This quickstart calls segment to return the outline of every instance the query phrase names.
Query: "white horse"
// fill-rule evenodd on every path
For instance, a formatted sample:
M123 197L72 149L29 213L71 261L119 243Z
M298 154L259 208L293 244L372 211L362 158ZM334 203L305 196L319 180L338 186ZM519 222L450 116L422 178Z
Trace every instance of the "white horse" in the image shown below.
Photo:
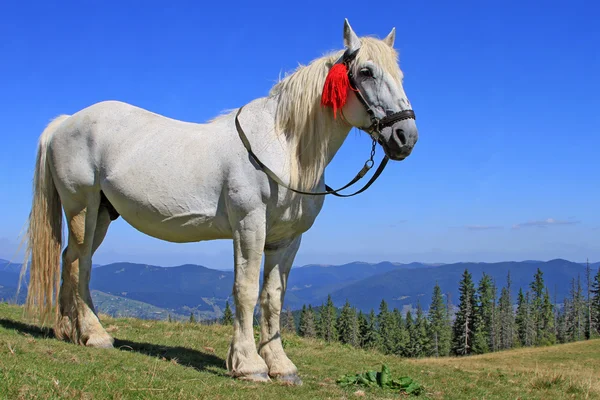
M117 101L99 102L72 115L56 117L41 134L37 150L32 207L27 235L27 255L22 275L30 258L30 280L26 308L37 313L44 323L53 322L56 336L81 345L107 348L113 346L113 338L104 330L96 314L89 291L92 257L104 238L111 221L120 216L139 231L162 240L179 243L218 239L233 239L235 275L234 279L235 321L226 363L231 376L256 381L279 379L300 385L296 367L283 351L280 333L280 316L288 275L304 232L311 227L323 205L324 196L298 192L325 192L324 171L354 126L367 132L383 147L387 159L402 160L410 154L418 138L413 112L402 86L403 77L394 48L395 28L384 40L357 36L345 19L343 34L345 48L302 66L274 86L267 97L255 99L241 108L201 125L175 120ZM253 334L253 311L259 297L259 270L264 253L264 284L260 294L261 338L257 348ZM62 209L68 226L68 244L62 252Z

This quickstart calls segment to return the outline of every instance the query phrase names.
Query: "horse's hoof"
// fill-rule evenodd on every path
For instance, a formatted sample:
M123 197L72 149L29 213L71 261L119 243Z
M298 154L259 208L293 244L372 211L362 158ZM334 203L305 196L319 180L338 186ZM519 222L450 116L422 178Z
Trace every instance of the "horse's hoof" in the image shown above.
M299 376L296 374L289 374L285 375L280 375L276 377L277 381L288 384L297 386L301 386L303 383Z
M108 336L104 336L94 335L89 338L85 344L88 348L89 347L104 349L109 349L113 348L113 344L114 340L112 337Z
M261 373L251 374L238 376L237 379L250 381L257 382L269 382L271 381L267 373L265 372Z

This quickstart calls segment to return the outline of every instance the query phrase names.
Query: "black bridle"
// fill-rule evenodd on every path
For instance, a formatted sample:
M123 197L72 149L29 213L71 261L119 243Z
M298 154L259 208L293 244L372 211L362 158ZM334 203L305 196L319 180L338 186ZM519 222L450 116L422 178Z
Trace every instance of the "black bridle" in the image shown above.
M357 97L367 110L371 120L371 125L366 128L359 128L370 134L373 141L370 157L365 163L363 167L353 179L347 184L336 190L325 184L326 192L308 192L292 188L285 184L270 168L260 161L260 160L252 150L250 143L248 139L240 125L238 118L244 106L239 109L235 117L235 121L236 129L244 145L252 159L261 167L266 174L278 184L296 193L307 195L324 195L331 194L338 197L349 197L354 196L368 189L372 184L380 175L389 161L389 157L385 155L371 179L359 190L351 194L341 194L338 192L351 186L364 177L374 164L374 159L376 144L381 138L381 130L394 124L399 121L407 119L416 119L413 110L405 110L392 114L380 119L375 116L375 113L362 94L357 86L352 72L351 63L356 57L358 49L351 53L346 51L339 62L345 63L350 84Z
M349 82L359 101L362 103L370 117L371 125L368 127L361 129L368 133L377 135L373 140L378 140L381 130L387 127L391 127L395 123L402 120L411 119L415 120L416 118L414 111L410 109L401 111L388 115L381 119L375 116L375 112L370 104L367 102L355 81L354 74L350 65L357 55L360 48L351 53L346 51L339 62L345 64L348 74Z

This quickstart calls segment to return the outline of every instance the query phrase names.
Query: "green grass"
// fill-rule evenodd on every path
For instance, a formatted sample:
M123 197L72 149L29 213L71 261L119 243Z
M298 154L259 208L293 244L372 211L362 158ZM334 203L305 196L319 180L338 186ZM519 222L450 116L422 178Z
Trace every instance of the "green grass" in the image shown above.
M378 388L341 388L335 381L343 375L381 369L383 363L387 364L393 377L409 376L425 386L426 394L419 398L442 399L571 399L600 398L600 340L544 348L516 350L474 357L460 358L408 360L375 352L354 349L338 344L327 344L317 340L307 340L291 335L284 336L287 353L299 368L304 386L294 387L275 382L263 384L234 380L227 375L224 360L231 335L231 327L126 319L113 319L102 315L103 324L116 339L116 348L111 350L90 349L57 340L40 328L25 323L20 307L0 303L0 399L240 399L309 399L396 398L404 396Z

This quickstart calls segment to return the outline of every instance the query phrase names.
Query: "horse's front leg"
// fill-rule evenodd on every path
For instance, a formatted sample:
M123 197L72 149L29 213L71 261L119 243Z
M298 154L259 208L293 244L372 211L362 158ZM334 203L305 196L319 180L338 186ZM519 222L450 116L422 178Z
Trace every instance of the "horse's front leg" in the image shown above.
M260 267L265 243L265 217L264 212L248 213L242 220L235 223L234 230L234 253L235 265L233 293L236 313L233 326L233 337L227 357L227 367L232 376L245 380L262 381L269 381L267 365L257 352L253 329L253 313L258 297Z
M261 305L261 338L259 348L259 352L269 367L269 376L298 385L303 384L297 374L297 368L287 356L282 345L280 327L280 317L289 273L301 241L301 236L297 236L288 246L272 251L266 251L263 286L260 299Z

